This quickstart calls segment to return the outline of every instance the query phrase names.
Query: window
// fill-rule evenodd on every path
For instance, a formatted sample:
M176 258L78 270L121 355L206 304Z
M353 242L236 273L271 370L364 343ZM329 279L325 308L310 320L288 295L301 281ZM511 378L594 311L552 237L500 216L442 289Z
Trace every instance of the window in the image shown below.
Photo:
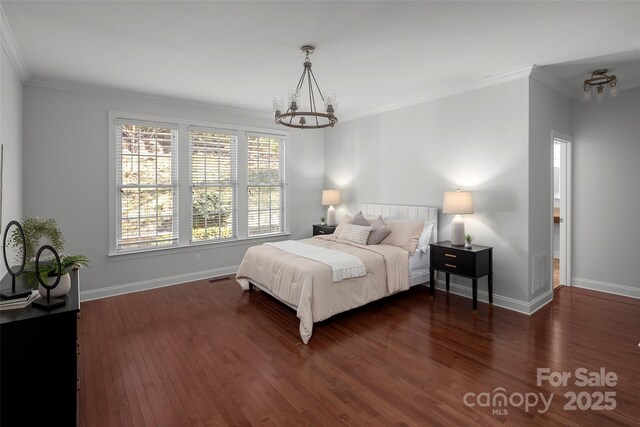
M247 236L284 232L285 208L285 142L283 138L278 136L257 134L247 134L247 161L248 223Z
M191 207L191 242L236 238L237 188L237 136L227 131L189 127L192 198Z
M116 255L184 247L191 245L215 244L257 237L266 237L287 232L286 211L285 135L268 133L268 129L190 121L142 114L109 111L109 228L109 255Z
M119 252L165 246L173 246L178 244L177 178L177 146L178 130L174 126L166 124L134 122L116 120L117 192L117 228L116 245Z

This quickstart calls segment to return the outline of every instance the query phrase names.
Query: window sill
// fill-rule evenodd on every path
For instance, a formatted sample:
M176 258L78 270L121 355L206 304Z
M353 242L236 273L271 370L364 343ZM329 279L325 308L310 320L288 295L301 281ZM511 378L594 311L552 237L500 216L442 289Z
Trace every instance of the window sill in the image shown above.
M184 252L188 252L207 249L213 249L219 247L231 247L235 246L255 244L256 242L267 241L284 237L291 236L290 232L284 232L265 235L247 237L214 242L209 241L201 242L195 242L179 246L159 248L147 249L122 253L108 253L109 261L120 261L132 259L170 255Z

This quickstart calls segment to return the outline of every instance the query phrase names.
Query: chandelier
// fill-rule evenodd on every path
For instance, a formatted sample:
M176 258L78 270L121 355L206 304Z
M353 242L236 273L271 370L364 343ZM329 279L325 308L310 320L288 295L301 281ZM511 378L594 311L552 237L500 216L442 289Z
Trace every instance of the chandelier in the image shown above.
M618 81L616 75L607 75L608 69L598 69L593 72L590 79L585 80L584 83L582 97L582 101L589 102L595 99L595 102L604 102L606 97L616 97L618 94Z
M306 54L305 60L303 64L304 68L296 88L288 92L286 111L283 114L284 106L282 98L274 98L273 103L273 109L276 123L289 127L302 129L309 128L315 129L328 127L332 127L339 121L335 115L335 105L336 96L335 92L327 92L323 95L312 71L309 55L315 52L313 46L305 45L299 49ZM324 110L319 112L316 107L316 98L323 103ZM301 98L306 102L307 96L301 97L303 91L308 92L308 105L301 105Z

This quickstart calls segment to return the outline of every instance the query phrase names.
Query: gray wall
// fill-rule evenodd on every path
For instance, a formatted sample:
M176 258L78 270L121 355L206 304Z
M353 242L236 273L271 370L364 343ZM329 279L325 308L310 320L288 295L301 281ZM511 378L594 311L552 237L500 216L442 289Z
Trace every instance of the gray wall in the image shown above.
M111 95L72 90L38 87L26 85L24 91L25 142L24 147L24 215L56 218L66 235L66 252L85 254L91 259L90 267L81 272L82 296L84 300L120 293L177 283L234 272L248 247L263 242L254 240L231 244L223 244L174 249L134 255L108 257L108 111L111 110L227 124L242 124L265 128L275 128L271 120L224 114L212 109L192 108L119 94ZM319 202L324 181L324 137L322 131L292 131L288 143L288 168L290 207L290 228L293 238L302 238L311 236L311 224L317 220L324 210ZM195 253L201 254L201 263L195 264Z
M529 86L529 237L529 258L539 254L546 254L547 276L547 285L536 292L533 291L531 264L529 261L529 287L531 295L535 298L546 293L550 299L553 285L553 262L552 220L553 150L552 131L560 132L571 135L571 100L530 77Z
M465 232L474 235L477 243L494 246L494 295L496 304L525 312L529 312L528 269L529 239L529 124L529 78L517 80L343 123L326 132L325 153L326 186L342 189L343 203L338 211L341 215L347 210L356 211L359 202L442 206L444 192L460 188L474 192L475 214L465 216ZM452 215L439 215L439 236L443 241L449 238ZM458 284L453 291L470 296L470 281L453 276L453 280ZM479 287L484 292L486 284L483 279Z
M618 98L610 99L603 104L585 103L575 100L572 105L573 111L572 123L574 140L573 149L573 231L572 238L573 258L572 285L579 286L640 298L640 258L637 244L640 238L640 88L621 91Z
M22 107L23 99L23 90L21 81L11 64L4 48L0 48L0 141L4 147L4 163L2 197L2 219L0 235L3 235L6 224L12 220L20 220L22 216L23 204L23 156L22 131L23 111ZM4 276L6 269L2 260L0 260L0 277ZM8 254L9 261L13 261L14 257Z

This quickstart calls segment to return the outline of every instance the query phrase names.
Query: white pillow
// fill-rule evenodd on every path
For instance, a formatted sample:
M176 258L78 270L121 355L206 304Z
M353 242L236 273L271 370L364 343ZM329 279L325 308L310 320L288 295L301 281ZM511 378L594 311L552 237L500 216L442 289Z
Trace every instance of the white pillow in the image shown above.
M372 226L364 226L352 224L345 224L340 233L338 237L339 240L344 240L358 244L362 245L366 245L367 240L372 229Z
M423 230L419 238L417 247L416 249L421 251L422 253L426 254L429 246L429 241L430 241L434 223L430 222L425 222Z

